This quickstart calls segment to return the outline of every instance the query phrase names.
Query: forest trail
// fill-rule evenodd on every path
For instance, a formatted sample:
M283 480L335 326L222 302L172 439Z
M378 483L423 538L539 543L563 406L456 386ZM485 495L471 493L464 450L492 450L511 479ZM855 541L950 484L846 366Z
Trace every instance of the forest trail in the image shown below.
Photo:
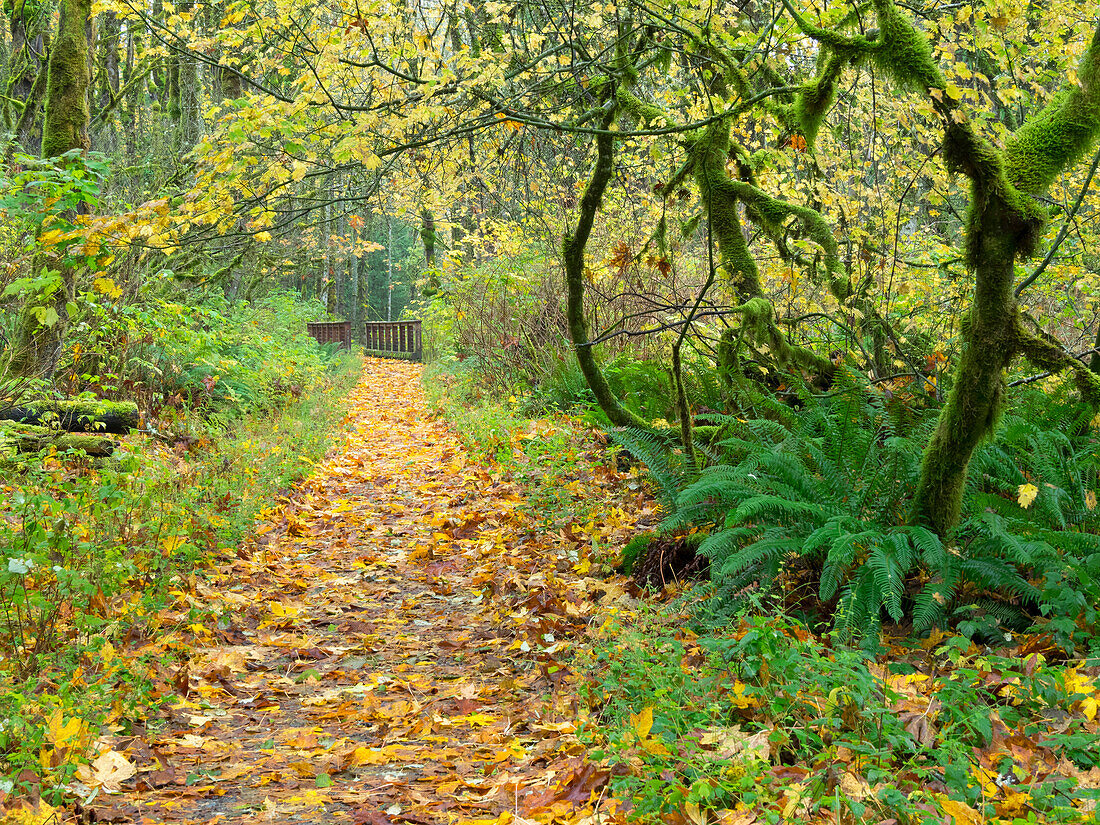
M562 657L568 645L628 598L619 586L580 575L590 536L617 541L631 530L633 518L610 503L625 493L614 470L578 459L573 492L609 501L608 521L544 531L508 477L469 463L453 430L426 410L418 364L370 359L352 398L348 434L323 465L213 574L179 594L173 633L147 640L148 652L179 651L172 696L145 737L113 737L105 743L138 769L114 794L101 794L91 805L98 821L157 823L409 823L464 822L494 823L615 821L620 807L606 796L608 771L588 762L578 736L576 678Z

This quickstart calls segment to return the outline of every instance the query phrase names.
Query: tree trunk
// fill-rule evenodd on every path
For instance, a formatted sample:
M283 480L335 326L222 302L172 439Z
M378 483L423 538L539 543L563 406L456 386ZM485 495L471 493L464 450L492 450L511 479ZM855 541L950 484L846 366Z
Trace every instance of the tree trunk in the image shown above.
M199 80L197 61L191 54L181 51L173 54L170 60L170 100L169 109L175 124L174 149L178 155L187 154L195 145L201 136L200 97L201 90ZM183 12L191 12L193 8L192 2L182 2L178 8Z
M86 401L61 400L26 404L14 407L0 408L0 420L17 422L30 425L55 426L62 430L72 432L93 432L125 434L139 427L139 417L136 404L132 402Z
M1012 291L1015 258L1018 251L1013 235L1003 223L1005 206L990 204L971 228L972 239L978 246L974 269L975 293L968 321L963 328L963 349L954 378L954 383L932 439L924 454L921 477L914 505L914 518L942 534L958 523L969 459L982 438L993 430L1003 404L1005 391L1004 371L1016 353L1017 306Z
M578 363L596 401L614 426L648 429L648 423L621 405L608 384L596 360L592 345L588 341L588 329L584 311L584 261L585 249L599 205L613 171L614 139L611 134L603 133L596 136L597 158L595 168L581 201L576 227L573 232L566 234L563 243L563 254L567 291L567 319ZM608 130L614 121L613 111L605 117L602 129Z
M54 448L60 452L72 450L80 450L91 456L108 456L112 454L118 442L104 436L81 434L73 434L61 431L53 431L43 427L29 426L14 426L12 427L0 427L0 457L11 457L15 454Z
M40 5L23 0L17 0L10 9L10 29L11 38L8 65L9 87L4 107L10 114L6 119L8 128L15 133L16 139L25 152L34 153L40 149L39 117L42 95L45 89L45 74L38 58L48 47L48 39L45 30L46 15L42 13Z
M926 524L942 535L958 524L969 460L980 440L993 432L1006 395L1004 372L1015 355L1022 355L1045 369L1073 369L1079 386L1093 404L1100 400L1100 379L1059 348L1025 330L1020 324L1013 286L1015 259L1029 256L1041 235L1045 216L1035 197L1044 193L1056 177L1086 152L1100 133L1100 25L1079 67L1079 84L1069 84L1010 138L1003 150L998 150L978 136L968 122L956 123L956 107L945 99L939 107L949 125L945 134L944 157L950 171L961 172L972 180L971 202L966 231L967 261L976 281L973 302L962 331L964 346L947 403L925 454L911 520Z
M87 150L89 117L88 92L90 78L87 28L91 10L91 0L62 0L58 33L49 58L46 103L42 147L43 157L57 157L74 150ZM54 312L52 323L45 323L39 312L43 309L32 299L27 301L18 320L9 369L14 375L51 377L55 369L62 345L67 315L66 305L73 295L73 267L63 262L58 267L61 285L48 299ZM45 269L45 262L39 262L39 268ZM79 157L68 162L81 163Z

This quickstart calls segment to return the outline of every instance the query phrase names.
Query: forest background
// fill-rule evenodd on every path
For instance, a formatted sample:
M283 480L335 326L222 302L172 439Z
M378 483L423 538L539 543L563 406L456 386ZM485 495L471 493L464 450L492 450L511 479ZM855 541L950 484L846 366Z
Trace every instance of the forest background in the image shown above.
M65 507L113 537L150 536L164 571L238 536L268 495L304 469L275 443L249 507L231 468L257 446L256 420L319 406L319 388L346 385L351 367L304 336L304 321L344 317L360 337L369 320L423 319L430 382L448 389L487 459L506 446L508 421L557 409L583 413L648 470L667 519L621 561L652 584L681 574L671 557L706 557L713 594L697 621L722 628L736 615L774 615L873 657L896 633L1002 680L978 713L958 720L958 739L913 740L957 755L1009 737L1043 708L1059 706L1075 720L1041 745L1083 775L1097 767L1095 691L1100 560L1095 419L1100 396L1097 138L1100 134L1100 31L1095 11L1068 1L946 4L747 2L302 4L7 0L3 61L2 298L0 305L4 407L74 396L135 401L166 450L144 458L141 495L154 502L173 477L172 445L208 445L210 482L190 522L149 508L143 525L132 522L132 466L111 468L111 495L44 462L11 470L9 559L2 583L14 674L35 673L63 627L106 621L97 601L136 578L152 583L149 558L125 568L49 525ZM1088 781L1062 767L1059 782L1007 807L1001 782L998 815L1072 818L1090 809ZM25 585L35 557L72 553L74 577L39 575L37 602ZM654 804L702 803L744 778L685 782L683 798ZM945 777L968 806L988 792L979 776ZM61 605L79 591L86 603L76 618ZM771 644L801 636L770 624Z

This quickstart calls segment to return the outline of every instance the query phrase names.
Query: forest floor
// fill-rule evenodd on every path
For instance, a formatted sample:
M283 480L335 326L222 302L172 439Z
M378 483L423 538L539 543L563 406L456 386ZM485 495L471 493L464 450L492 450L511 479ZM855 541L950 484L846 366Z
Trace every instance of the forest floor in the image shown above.
M548 527L509 476L469 462L454 431L427 409L417 364L370 359L352 398L346 437L314 475L262 521L250 539L215 568L179 589L175 605L146 640L132 640L132 650L176 662L164 675L166 701L156 719L99 741L100 756L79 777L102 791L84 806L83 820L150 823L415 823L608 822L621 818L622 805L606 795L610 771L588 761L579 734L578 675L570 671L567 651L611 615L633 603L620 585L587 576L591 545L625 542L638 518L653 513L650 503L593 453L577 455L572 477L547 481L598 506L599 519Z

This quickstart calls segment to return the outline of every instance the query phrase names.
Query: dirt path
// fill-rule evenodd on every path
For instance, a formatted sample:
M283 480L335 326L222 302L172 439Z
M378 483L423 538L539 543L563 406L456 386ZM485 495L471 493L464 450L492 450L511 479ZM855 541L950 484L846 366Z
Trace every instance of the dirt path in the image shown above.
M350 434L324 466L214 575L182 595L174 613L177 631L148 640L147 651L179 651L170 706L144 737L116 737L108 743L139 769L113 794L101 794L92 805L99 821L198 823L389 823L571 821L607 820L617 804L606 798L607 773L588 763L574 729L577 720L576 679L563 657L569 641L583 637L593 619L627 599L619 587L579 575L593 533L603 542L619 540L631 528L631 518L610 507L618 485L613 471L578 460L573 493L609 501L608 520L551 532L539 529L513 484L468 462L454 433L426 412L416 364L370 360L352 399Z

